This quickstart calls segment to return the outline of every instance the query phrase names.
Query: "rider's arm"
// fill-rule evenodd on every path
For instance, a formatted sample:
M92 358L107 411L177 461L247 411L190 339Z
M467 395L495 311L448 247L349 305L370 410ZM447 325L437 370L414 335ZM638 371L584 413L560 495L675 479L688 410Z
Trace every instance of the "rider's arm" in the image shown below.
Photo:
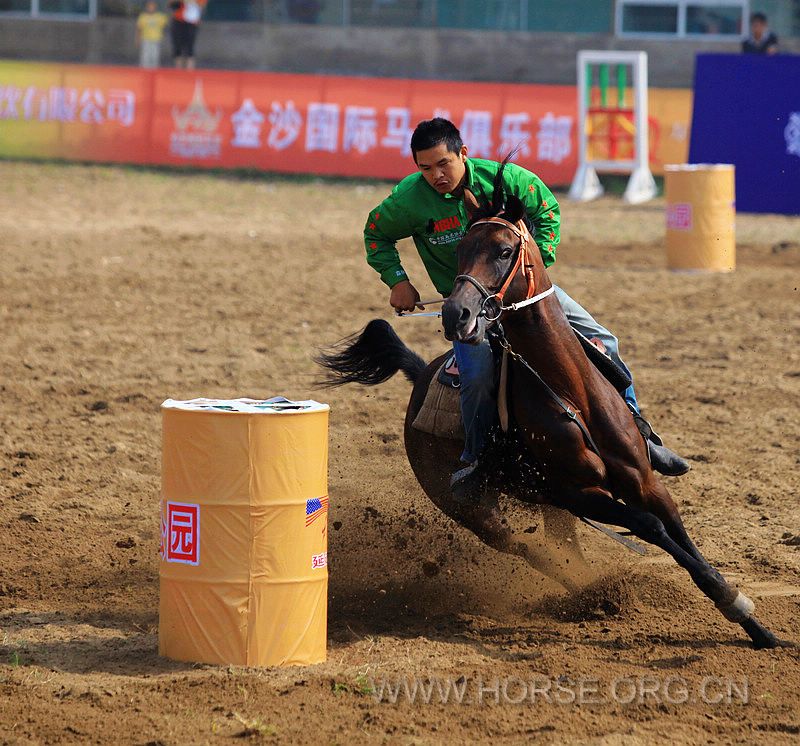
M516 166L510 173L511 189L523 202L534 229L533 236L540 250L545 266L550 267L556 260L556 250L560 241L560 208L554 195L539 177L523 168Z
M398 240L411 236L412 232L405 213L392 194L377 207L370 212L364 228L364 235L367 263L379 273L382 281L390 288L409 278L402 266L396 244Z

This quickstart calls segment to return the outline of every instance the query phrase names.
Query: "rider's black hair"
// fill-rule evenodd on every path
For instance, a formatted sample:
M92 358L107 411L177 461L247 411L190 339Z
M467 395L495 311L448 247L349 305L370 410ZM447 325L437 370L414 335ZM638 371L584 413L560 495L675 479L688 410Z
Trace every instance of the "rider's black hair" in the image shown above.
M759 21L765 24L767 23L767 19L766 15L762 12L753 12L750 17L750 21L751 23Z
M463 143L460 132L452 122L439 116L430 120L424 120L418 124L411 137L410 145L415 162L417 152L434 147L440 143L445 142L448 151L455 153L460 153Z

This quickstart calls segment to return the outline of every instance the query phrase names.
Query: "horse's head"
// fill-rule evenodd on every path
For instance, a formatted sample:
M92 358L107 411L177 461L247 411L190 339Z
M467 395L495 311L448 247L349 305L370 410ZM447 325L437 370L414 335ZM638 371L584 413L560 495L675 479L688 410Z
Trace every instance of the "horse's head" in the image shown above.
M487 327L499 318L505 307L503 303L521 301L533 295L537 279L544 274L544 266L539 252L526 224L526 213L523 201L512 195L503 200L501 181L495 182L495 193L491 205L481 207L472 193L465 189L464 199L470 219L468 230L457 247L458 273L452 292L443 305L442 320L446 338L476 345L483 340Z

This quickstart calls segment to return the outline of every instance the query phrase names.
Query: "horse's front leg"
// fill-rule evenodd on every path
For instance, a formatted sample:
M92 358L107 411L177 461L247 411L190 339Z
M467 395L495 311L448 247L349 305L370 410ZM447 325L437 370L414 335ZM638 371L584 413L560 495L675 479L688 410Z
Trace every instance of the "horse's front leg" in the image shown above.
M669 536L682 548L701 563L708 562L688 535L676 504L667 490L652 471L635 468L626 463L609 459L611 473L614 474L614 485L611 490L635 498L629 502L634 506L657 517L662 523Z
M772 648L779 645L779 640L752 615L754 608L753 602L724 579L719 572L704 559L698 559L683 548L670 536L661 520L653 514L613 500L605 491L593 488L580 491L566 501L565 506L577 515L625 528L643 540L661 548L673 557L678 564L688 572L699 589L712 600L723 615L730 621L738 623L747 632L756 648Z

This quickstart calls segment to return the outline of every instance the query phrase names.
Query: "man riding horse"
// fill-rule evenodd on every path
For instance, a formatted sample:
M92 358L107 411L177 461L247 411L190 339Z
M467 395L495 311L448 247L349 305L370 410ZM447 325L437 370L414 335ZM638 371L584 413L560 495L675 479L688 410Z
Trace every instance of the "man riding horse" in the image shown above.
M440 117L419 123L411 138L411 149L418 171L402 180L382 203L370 212L364 231L368 262L391 290L390 304L398 312L411 311L420 306L420 294L411 282L402 266L396 244L402 238L412 237L435 289L445 297L451 294L457 273L456 248L465 233L469 221L463 199L465 189L476 195L491 194L500 163L470 157L458 130L452 122ZM480 457L497 417L494 355L488 341L475 345L454 341L453 345L460 376L460 398L466 445L460 459L466 465L454 473L451 480L452 493L460 502L474 502L480 499L486 480ZM523 201L532 234L547 268L554 263L560 238L560 208L551 191L535 174L513 163L507 163L503 175L505 191ZM573 329L599 344L630 377L630 371L620 357L617 338L560 288L556 286L555 293ZM664 475L677 476L689 471L689 464L665 446L641 416L632 382L623 396L641 432L646 438L652 467Z

